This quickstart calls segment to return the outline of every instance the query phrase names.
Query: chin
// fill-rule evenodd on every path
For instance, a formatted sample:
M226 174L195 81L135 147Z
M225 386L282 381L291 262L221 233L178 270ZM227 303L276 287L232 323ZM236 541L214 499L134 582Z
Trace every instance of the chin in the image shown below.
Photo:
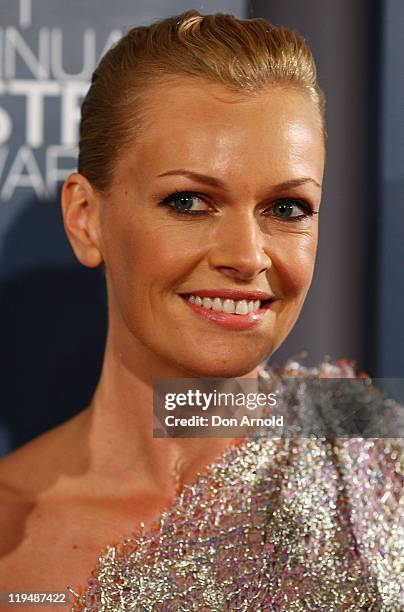
M244 376L253 370L266 358L267 354L263 355L252 355L247 360L246 355L236 358L235 356L222 358L218 357L204 360L198 360L198 362L188 362L185 368L190 374L190 377L199 378L234 378Z

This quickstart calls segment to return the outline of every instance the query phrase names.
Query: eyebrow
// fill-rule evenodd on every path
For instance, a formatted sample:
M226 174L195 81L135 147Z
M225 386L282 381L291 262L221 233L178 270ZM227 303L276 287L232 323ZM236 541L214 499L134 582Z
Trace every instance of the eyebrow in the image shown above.
M229 191L229 189L222 180L215 177L183 169L176 169L174 170L170 170L157 176L159 177L170 176L174 175L183 176L192 180L205 184L209 186L218 188L224 191ZM308 183L312 184L321 189L321 185L311 177L300 177L302 178L291 179L272 186L270 187L271 191L278 192L295 187L297 187Z

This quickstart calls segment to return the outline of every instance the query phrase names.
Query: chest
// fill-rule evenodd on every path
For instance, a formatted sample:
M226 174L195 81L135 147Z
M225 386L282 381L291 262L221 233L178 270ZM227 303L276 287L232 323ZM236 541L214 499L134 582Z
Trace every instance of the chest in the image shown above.
M75 590L90 578L100 556L108 546L118 543L138 529L141 521L147 526L153 522L162 505L155 500L141 499L137 502L103 503L39 503L31 507L12 505L2 511L2 534L0 550L0 590L15 591L33 591L66 592L68 585Z

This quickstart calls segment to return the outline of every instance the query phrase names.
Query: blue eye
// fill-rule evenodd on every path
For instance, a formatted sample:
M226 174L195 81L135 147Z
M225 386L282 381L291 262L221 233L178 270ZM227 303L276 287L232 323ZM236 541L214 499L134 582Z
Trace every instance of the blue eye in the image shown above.
M201 210L195 210L195 207L202 204L208 206L198 194L190 192L176 192L168 196L161 201L159 205L165 206L172 210L173 212L181 214L205 214L209 212L208 207Z
M188 216L198 216L209 215L213 213L213 209L200 194L192 192L173 192L158 203L163 206L169 209L169 212L177 215ZM283 198L273 203L264 213L267 216L280 220L295 222L301 221L317 213L304 201L291 198Z
M278 201L273 204L270 209L271 215L280 219L287 220L293 220L293 221L305 218L313 215L314 211L303 201L286 198Z

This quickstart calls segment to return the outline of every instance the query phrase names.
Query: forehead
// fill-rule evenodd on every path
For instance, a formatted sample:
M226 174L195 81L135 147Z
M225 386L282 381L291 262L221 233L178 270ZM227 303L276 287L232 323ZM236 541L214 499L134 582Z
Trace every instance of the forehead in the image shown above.
M176 78L148 88L143 114L143 127L139 136L122 158L123 164L132 168L140 162L144 171L155 172L176 167L184 167L202 172L226 172L235 174L260 170L289 174L294 172L316 174L315 179L321 182L324 158L323 138L318 111L307 93L297 89L272 85L257 93L241 95L222 85L199 80Z

